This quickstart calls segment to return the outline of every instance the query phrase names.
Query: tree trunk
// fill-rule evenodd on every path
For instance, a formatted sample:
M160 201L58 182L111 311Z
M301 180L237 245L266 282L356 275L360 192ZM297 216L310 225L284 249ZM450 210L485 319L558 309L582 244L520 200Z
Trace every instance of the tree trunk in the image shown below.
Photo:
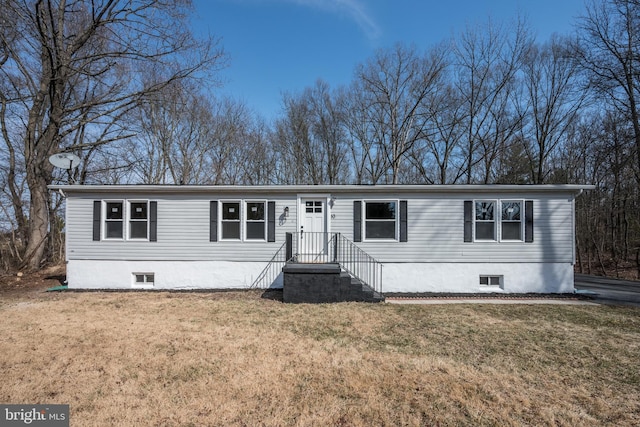
M47 179L41 174L28 174L28 184L31 196L30 201L30 213L28 233L28 242L23 263L22 268L31 271L37 270L41 265L44 255L48 233L49 226L48 205L48 198Z
M600 248L595 240L595 237L592 236L592 237L594 248L596 252L597 259L601 269L602 273L603 276L607 276L607 272L603 261Z
M576 249L577 261L579 269L579 274L584 274L584 266L582 260L582 252L579 238L576 235Z

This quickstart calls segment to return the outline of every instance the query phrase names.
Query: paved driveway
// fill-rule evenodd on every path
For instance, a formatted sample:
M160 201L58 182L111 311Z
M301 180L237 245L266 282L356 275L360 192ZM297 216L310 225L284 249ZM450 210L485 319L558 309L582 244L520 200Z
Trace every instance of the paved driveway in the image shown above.
M607 304L615 304L640 306L640 282L624 280L579 274L575 274L575 286L576 290L591 294L593 293L597 302L601 302Z

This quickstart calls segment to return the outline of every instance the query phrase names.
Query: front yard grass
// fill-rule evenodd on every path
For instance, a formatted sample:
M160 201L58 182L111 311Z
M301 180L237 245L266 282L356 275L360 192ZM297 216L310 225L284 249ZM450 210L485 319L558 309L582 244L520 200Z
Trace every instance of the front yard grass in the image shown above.
M72 426L138 425L177 426L286 426L290 425L347 426L509 425L626 426L640 425L640 309L602 306L508 305L404 305L347 303L320 305L290 305L262 298L259 291L220 293L38 293L27 296L11 295L0 300L0 403L69 403Z

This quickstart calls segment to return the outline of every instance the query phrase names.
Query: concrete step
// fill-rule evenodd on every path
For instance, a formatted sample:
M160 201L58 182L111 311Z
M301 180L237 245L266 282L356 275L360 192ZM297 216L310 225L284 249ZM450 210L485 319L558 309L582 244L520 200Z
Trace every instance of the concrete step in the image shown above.
M283 301L288 302L338 302L342 301L377 302L384 301L384 297L359 280L354 278L346 272L341 270L338 264L321 264L313 265L291 263L283 268L284 278Z

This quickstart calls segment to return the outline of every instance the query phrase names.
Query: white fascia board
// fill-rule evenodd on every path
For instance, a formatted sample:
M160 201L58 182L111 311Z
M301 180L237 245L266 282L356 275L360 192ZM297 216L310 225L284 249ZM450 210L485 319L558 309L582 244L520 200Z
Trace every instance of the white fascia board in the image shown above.
M472 185L268 185L264 186L204 185L66 185L49 185L49 189L55 191L61 190L67 193L135 193L146 194L223 193L237 194L246 193L260 194L279 193L288 193L293 194L304 193L308 194L329 193L359 193L364 194L387 193L423 194L446 193L453 194L462 193L486 194L491 193L495 194L513 192L525 194L540 193L567 193L579 194L585 190L593 190L595 185L562 184L554 185L496 185L470 184Z

